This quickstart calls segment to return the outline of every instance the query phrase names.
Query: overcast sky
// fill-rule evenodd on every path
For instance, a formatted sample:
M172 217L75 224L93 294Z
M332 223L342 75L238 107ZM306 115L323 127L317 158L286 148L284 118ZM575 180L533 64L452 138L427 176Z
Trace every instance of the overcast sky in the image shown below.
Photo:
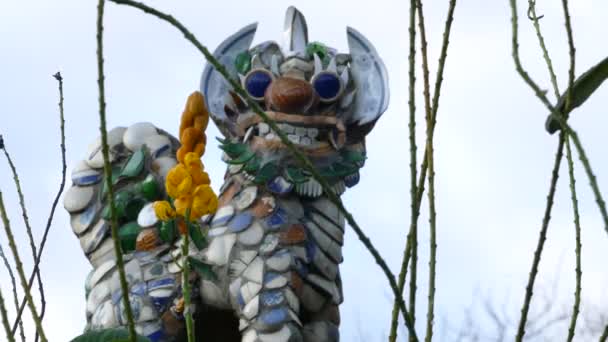
M486 295L505 307L517 319L543 213L557 139L543 131L547 112L515 72L510 53L510 12L507 0L460 0L456 10L436 132L438 239L436 331L446 342L461 326L465 310ZM51 203L60 183L60 164L56 81L50 76L58 70L64 75L68 170L85 155L86 147L98 134L97 76L95 54L95 27L96 1L0 1L0 130L19 170L36 239L41 237ZM409 160L407 130L407 1L205 1L145 1L175 15L212 51L222 40L250 22L260 22L255 42L281 39L284 10L293 3L307 16L310 39L347 51L345 26L353 26L369 38L384 60L390 77L391 105L368 137L368 157L361 183L343 196L346 204L396 274L399 270L409 219ZM186 97L197 88L204 63L202 56L171 26L134 9L106 4L105 51L108 127L148 121L175 134ZM84 280L90 268L70 227L68 214L59 206L41 265L47 293L46 330L51 341L68 341L84 328ZM342 341L383 341L388 331L392 299L385 277L352 231L348 231L341 271L345 290L341 327ZM564 162L537 288L539 294L559 278L558 304L570 309L574 284L574 234L566 168ZM583 301L606 304L608 239L582 168L576 163L583 232ZM608 8L606 0L578 0L571 3L577 51L577 75L608 55L606 15ZM608 122L606 85L575 113L570 124L578 130L604 193L608 187L605 128ZM546 15L542 22L562 90L567 82L568 59L560 0L540 1L538 13ZM534 78L549 90L548 76L530 23L525 17L527 2L520 0L522 59ZM3 157L0 163L0 184L27 267L31 269L31 258L9 169ZM430 60L435 71L448 0L425 2ZM420 220L419 335L423 335L427 296L428 230L427 202ZM216 190L220 187L224 168L218 148L211 142L204 159ZM0 286L6 300L11 299L7 273L0 267ZM417 111L419 153L424 143L423 111ZM566 336L566 324L561 324L556 336ZM208 136L220 136L216 128L210 125ZM419 109L423 108L420 86L417 101ZM5 233L1 233L0 242L7 251Z

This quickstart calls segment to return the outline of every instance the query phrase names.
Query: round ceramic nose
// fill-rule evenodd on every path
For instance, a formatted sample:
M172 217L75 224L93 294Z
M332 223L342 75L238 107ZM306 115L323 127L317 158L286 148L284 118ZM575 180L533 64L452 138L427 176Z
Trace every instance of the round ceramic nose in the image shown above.
M268 88L265 97L268 108L278 111L291 114L304 114L310 107L313 100L314 92L310 83L304 80L290 77L282 77L275 80Z

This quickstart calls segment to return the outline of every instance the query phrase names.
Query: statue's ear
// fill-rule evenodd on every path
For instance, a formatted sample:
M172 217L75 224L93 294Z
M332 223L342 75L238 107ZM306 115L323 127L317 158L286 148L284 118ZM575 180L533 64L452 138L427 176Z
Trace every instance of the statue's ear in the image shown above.
M222 128L229 124L227 116L224 109L227 96L231 86L215 68L208 62L202 74L201 85L201 91L204 96L206 104L212 118L220 130L225 134ZM232 78L239 80L234 62L237 55L242 52L249 50L257 28L257 23L253 23L243 28L239 31L222 42L213 55L226 69Z
M352 111L346 119L346 124L353 124L364 125L373 122L378 119L387 108L389 101L389 92L387 72L383 62L372 45L366 38L353 28L347 27L347 37L350 54L352 59L350 67L351 74L357 89L355 101L353 105Z

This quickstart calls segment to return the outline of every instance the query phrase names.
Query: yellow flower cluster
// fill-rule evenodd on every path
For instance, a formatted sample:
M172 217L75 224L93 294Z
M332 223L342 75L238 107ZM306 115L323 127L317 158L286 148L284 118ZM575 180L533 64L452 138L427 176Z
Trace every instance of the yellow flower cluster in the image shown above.
M168 172L165 182L166 193L174 199L172 207L168 201L158 201L154 203L154 209L157 217L163 221L171 220L177 216L185 217L189 209L190 220L195 220L206 214L214 213L217 209L218 201L217 197L210 185L210 180L200 159L204 153L206 140L205 130L208 123L208 113L205 108L203 95L199 92L195 92L189 96L186 107L182 115L180 129L180 141L182 145L178 151L177 156L179 163Z

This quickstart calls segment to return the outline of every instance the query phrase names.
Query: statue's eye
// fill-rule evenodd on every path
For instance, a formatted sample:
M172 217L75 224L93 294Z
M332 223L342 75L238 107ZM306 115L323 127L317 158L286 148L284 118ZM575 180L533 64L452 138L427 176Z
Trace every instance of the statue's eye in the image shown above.
M343 87L341 80L336 73L332 72L321 72L313 77L311 81L313 87L320 98L321 102L330 102L334 101L338 98L342 91Z
M247 74L244 81L244 86L250 96L257 100L263 100L265 92L269 85L272 83L273 79L271 72L263 69L254 69Z

